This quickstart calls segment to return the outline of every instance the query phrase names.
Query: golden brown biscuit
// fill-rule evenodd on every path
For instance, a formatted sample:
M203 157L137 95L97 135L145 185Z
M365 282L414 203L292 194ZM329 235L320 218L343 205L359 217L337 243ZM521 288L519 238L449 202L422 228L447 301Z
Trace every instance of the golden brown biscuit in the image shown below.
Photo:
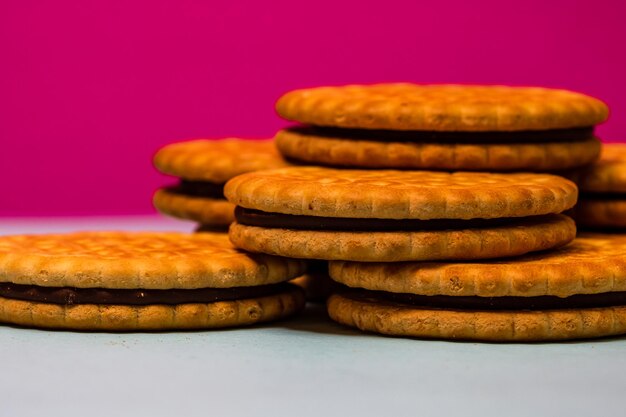
M572 207L577 200L577 188L571 181L553 175L520 173L512 174L471 173L465 172L450 173L425 171L359 170L341 170L317 167L291 167L280 169L249 173L234 178L225 185L224 193L230 202L242 207L272 213L321 217L397 219L491 219L505 217L520 217L559 213Z
M388 264L378 263L330 262L330 277L346 286L329 299L328 307L331 318L341 323L364 330L390 335L415 337L495 341L532 341L572 339L608 336L626 333L626 235L583 234L572 243L558 250L509 259L464 263L421 262Z
M382 168L488 171L554 171L574 168L590 164L597 159L600 152L600 142L594 137L578 141L523 143L464 143L392 141L377 140L375 133L368 139L349 139L337 135L327 136L303 129L287 129L278 132L276 136L276 145L285 157L308 163L335 166L371 168Z
M304 296L301 289L292 285L275 294L262 297L207 303L190 303L174 305L157 304L144 306L83 304L67 305L24 301L0 297L0 322L32 327L59 329L111 331L125 331L205 329L242 326L276 320L293 315L304 307Z
M626 228L626 144L603 144L600 160L586 168L571 172L568 176L577 183L581 191L580 199L573 212L576 221L582 228L589 229L618 230Z
M574 210L574 215L577 225L585 229L600 229L608 231L612 230L616 231L626 229L626 194L623 199L608 199L583 197L576 206Z
M423 85L400 83L397 84L355 85L336 87L321 87L292 91L279 98L276 106L277 112L284 118L306 124L346 128L373 129L442 131L508 131L560 129L593 126L606 120L608 116L608 107L597 99L570 91L531 87L448 85Z
M234 210L235 206L224 199L218 199L190 196L174 192L167 188L158 189L153 198L153 203L155 207L159 212L178 218L192 220L197 222L208 228L226 230L230 224L234 221Z
M161 172L180 177L181 181L179 185L162 188L156 192L153 201L154 205L160 212L178 218L192 220L214 229L225 229L233 220L233 206L226 201L223 195L223 184L232 177L243 173L266 169L288 166L278 152L272 140L222 139L220 140L196 140L171 144L160 149L154 157L154 165Z
M574 173L571 177L574 182L576 182L581 192L596 193L626 193L626 144L603 144L600 158L596 163Z
M238 250L230 243L227 235L222 233L189 234L168 232L81 232L66 234L0 236L0 282L10 282L18 284L59 287L130 289L134 288L153 289L179 288L183 289L206 288L225 288L269 284L282 282L302 274L306 265L301 261L258 255L251 256Z
M521 255L529 252L559 247L571 241L576 236L576 228L572 219L562 214L521 220L512 225L473 229L425 231L391 231L367 232L304 230L259 227L242 225L236 222L230 226L229 235L234 245L251 252L271 254L294 258L336 260L347 260L369 262L388 262L453 259L457 260L480 259Z
M427 295L498 297L514 296L519 297L553 296L566 297L578 294L594 294L607 292L626 291L626 235L587 234L579 235L572 243L557 250L532 254L510 259L459 263L439 262L381 263L331 262L329 266L330 275L335 281L350 287L378 291Z
M575 227L570 218L554 215L575 205L577 190L573 183L561 177L542 174L494 174L459 172L339 170L315 167L292 167L240 175L228 182L224 192L229 201L239 206L235 210L236 222L230 226L230 238L235 245L249 251L310 259L374 261L457 259L481 259L491 257L511 256L561 246L575 237Z
M303 306L304 299L300 289L284 282L302 274L305 268L304 262L262 255L246 254L234 248L224 233L181 234L173 233L83 232L68 234L0 236L0 320L10 323L43 327L103 330L118 330L220 327L268 320L291 314Z
M386 335L424 338L511 342L547 341L589 338L618 335L626 333L626 306L542 311L469 311L417 308L370 298L356 297L346 293L331 296L328 302L329 315L334 320L345 325L358 328L364 331L379 333Z
M249 140L229 138L231 139L211 140L204 139L170 144L160 149L154 157L154 165L160 172L192 181L205 181L219 184L224 183L235 176L248 172L283 167L288 165L279 154L272 140Z

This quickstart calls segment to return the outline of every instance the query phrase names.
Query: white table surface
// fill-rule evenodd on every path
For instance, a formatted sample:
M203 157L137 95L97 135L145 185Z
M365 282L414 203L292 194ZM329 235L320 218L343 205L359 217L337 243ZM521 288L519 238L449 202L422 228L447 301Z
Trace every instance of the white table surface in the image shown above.
M626 416L626 338L555 344L487 344L399 339L359 333L328 321L322 306L309 305L304 315L292 320L250 328L196 332L119 334L46 331L0 326L0 416L258 416L431 416L585 416ZM152 217L139 217L63 219L0 219L0 234L29 233L93 229L136 230L192 230L192 224Z

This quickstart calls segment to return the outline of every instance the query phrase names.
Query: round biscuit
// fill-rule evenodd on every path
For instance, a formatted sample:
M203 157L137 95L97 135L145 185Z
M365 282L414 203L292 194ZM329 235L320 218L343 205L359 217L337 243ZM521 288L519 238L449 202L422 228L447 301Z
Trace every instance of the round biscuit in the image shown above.
M393 84L353 85L334 87L319 87L292 91L282 96L276 104L277 113L285 119L312 125L348 128L402 130L451 131L499 131L544 130L593 126L608 119L608 107L598 99L572 91L534 87L458 85L423 85L404 83Z
M236 222L230 225L229 236L234 245L250 252L263 253L294 258L332 260L345 260L369 262L386 262L440 260L458 260L481 259L521 255L533 251L544 250L562 246L573 240L576 234L576 228L572 219L564 215L554 215L545 217L525 220L516 225L477 229L405 232L365 232L315 231L269 228L241 225Z
M618 335L626 333L626 306L599 308L535 311L467 311L419 308L370 298L366 299L352 297L348 293L340 295L336 294L328 299L328 311L331 318L339 323L365 331L395 336L435 339L486 341L491 342L516 342L551 341L602 337Z
M169 191L166 187L156 191L153 197L153 205L159 212L176 218L196 221L207 227L220 228L225 230L234 220L234 205L226 200L189 196Z
M581 228L611 230L626 228L626 199L590 199L582 198L574 208L574 217L577 223Z
M522 217L562 212L570 208L576 203L577 191L575 184L564 178L548 174L516 173L502 174L467 172L452 173L428 171L360 170L345 170L317 167L290 167L286 168L244 174L229 181L224 188L225 195L231 203L247 208L273 213L326 217L400 219L457 219Z
M220 302L171 305L149 305L145 306L81 304L73 305L60 305L9 299L0 297L0 322L30 327L60 329L99 331L137 331L203 329L243 326L285 318L301 310L304 306L304 296L300 288L291 285L289 289L277 294L263 297Z
M247 254L234 248L225 233L206 233L190 234L167 232L79 232L66 234L0 236L0 282L51 287L100 288L125 289L141 288L146 289L164 289L225 288L271 284L286 281L302 274L306 268L304 262L263 255Z
M581 234L572 243L556 250L532 254L510 259L458 263L440 262L382 263L330 262L329 273L334 280L349 287L378 291L424 295L499 297L509 296L518 297L554 296L565 297L577 294L594 294L607 292L626 291L626 235L598 234Z
M229 139L213 140L203 139L176 143L167 145L159 150L154 157L154 165L160 172L192 181L206 181L220 184L225 182L237 175L248 172L283 167L288 165L283 159L277 150L272 140L249 140L230 138Z
M626 144L604 144L601 151L600 158L597 162L587 167L573 173L570 177L578 186L581 192L594 192L601 193L605 192L612 193L626 193Z
M588 165L598 158L600 151L600 142L595 138L581 141L544 143L430 143L408 142L386 142L373 140L357 140L338 137L327 137L291 130L283 130L278 132L275 139L277 147L285 157L305 162L324 165L369 168L381 168L486 171L535 171L540 172L570 169Z

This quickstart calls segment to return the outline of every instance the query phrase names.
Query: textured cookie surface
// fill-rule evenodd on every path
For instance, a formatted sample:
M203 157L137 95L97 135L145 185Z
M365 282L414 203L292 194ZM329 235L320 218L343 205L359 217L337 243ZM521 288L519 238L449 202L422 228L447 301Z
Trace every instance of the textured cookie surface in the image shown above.
M336 87L322 87L292 91L281 97L276 104L277 113L286 119L312 125L368 129L453 131L498 131L541 130L593 126L604 121L608 118L608 107L599 100L582 94L569 91L530 87L438 85L401 84L355 85Z
M626 144L603 144L600 159L594 164L573 174L572 178L578 185L581 191L590 192L603 192L626 193Z
M218 233L185 234L176 233L83 232L69 234L0 236L0 281L49 287L110 288L124 289L129 288L160 289L179 288L183 289L204 288L223 288L260 285L282 282L302 274L305 267L303 262L269 256L245 254L233 247L226 234Z
M0 298L0 322L32 327L60 329L115 331L193 329L205 329L247 325L279 319L292 315L304 307L304 296L301 289L291 285L286 291L270 296L230 301L224 301L204 304L156 305L141 306L80 304L76 305L59 305Z
M577 188L571 181L553 175L524 173L506 174L473 173L463 172L452 173L427 171L357 170L341 170L317 167L290 167L281 169L244 174L234 178L226 184L224 192L229 201L242 207L276 213L330 217L400 219L457 219L519 217L561 212L573 206L577 198Z
M340 323L366 331L396 336L427 338L489 341L540 341L590 338L617 335L626 333L626 306L600 308L540 311L469 311L424 309L373 299L352 298L347 292L346 295L334 295L329 298L328 311L331 318Z
M167 188L158 189L153 198L153 203L156 209L162 213L178 218L192 220L200 223L208 227L219 227L226 229L230 223L234 222L234 205L225 200L199 197L185 195L169 191Z
M535 171L550 171L568 169L586 165L596 160L600 151L600 142L594 138L583 141L542 143L485 143L481 144L459 143L437 143L387 142L371 140L357 140L334 137L317 136L313 133L301 132L293 130L281 130L276 137L276 145L283 155L300 161L326 165L371 168L436 169L450 170Z
M466 263L378 263L330 262L330 274L333 279L350 287L389 292L430 295L500 297L505 296L528 297L548 295L563 297L579 294L593 294L626 290L626 235L608 234L582 234L571 243L557 250L527 255L517 258Z
M249 251L297 258L331 260L346 260L370 262L395 262L402 261L484 259L489 258L520 255L533 251L543 250L561 246L571 241L576 236L576 229L572 219L563 215L554 215L535 219L524 219L518 225L478 229L404 232L360 232L316 231L267 228L241 225L235 222L230 226L229 233L230 239L236 246Z
M154 164L158 170L164 173L190 180L223 183L235 176L243 173L282 167L288 165L279 154L273 141L266 140L221 139L223 140L198 140L176 143L166 146L159 150L154 158Z

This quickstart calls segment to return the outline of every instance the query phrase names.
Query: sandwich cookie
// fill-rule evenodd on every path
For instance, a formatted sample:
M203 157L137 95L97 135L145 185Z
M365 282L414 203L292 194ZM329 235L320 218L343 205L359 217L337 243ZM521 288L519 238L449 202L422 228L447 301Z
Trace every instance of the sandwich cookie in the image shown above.
M226 234L138 233L110 232L83 232L70 234L6 236L0 238L0 322L32 327L83 330L123 331L146 330L201 329L241 326L283 318L296 313L305 305L302 289L284 282L304 273L304 262L263 255L251 255L240 252L231 245Z
M490 171L554 171L587 165L597 159L601 144L593 134L594 126L608 119L608 107L595 98L570 91L531 87L393 84L380 84L363 86L323 87L292 91L279 99L276 106L278 114L286 119L309 125L280 131L276 137L277 146L286 157L315 164L350 167Z
M618 235L584 234L572 243L558 250L499 261L488 261L477 263L374 263L330 262L331 278L346 286L345 290L331 296L328 303L329 316L337 322L363 330L387 335L426 338L494 341L541 341L575 339L618 335L626 332L626 237Z
M573 220L559 213L575 205L578 188L565 178L544 174L494 174L459 172L338 170L318 167L291 167L281 169L245 174L234 178L226 184L225 194L229 201L238 206L235 211L236 222L231 225L229 235L235 246L250 251L296 258L380 262L450 259L480 259L519 255L532 251L548 249L564 245L574 238L576 232Z
M580 191L580 199L574 210L575 219L578 225L584 228L613 229L626 229L626 144L605 144L603 146L600 160L594 164L573 174L572 179L578 184Z
M225 230L234 219L233 214L234 206L226 201L223 194L224 183L232 177L247 172L282 167L287 165L276 149L273 141L263 140L224 139L220 140L196 140L168 145L159 150L154 158L154 165L160 172L181 178L179 184L159 189L154 196L153 203L160 212L177 218L193 220L201 224L202 231Z

